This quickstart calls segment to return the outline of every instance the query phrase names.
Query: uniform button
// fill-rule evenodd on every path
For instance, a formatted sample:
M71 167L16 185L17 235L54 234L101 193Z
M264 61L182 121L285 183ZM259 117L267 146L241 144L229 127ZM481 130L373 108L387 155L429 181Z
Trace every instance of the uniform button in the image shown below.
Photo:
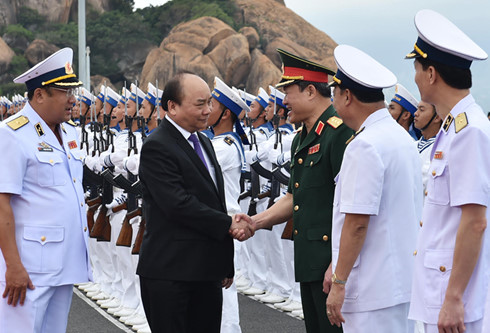
M417 255L417 251L416 249L413 253L414 257L415 256Z
M299 206L297 205L294 206L294 211L298 211L299 210Z
M312 160L310 163L310 165L311 167L314 163Z
M87 231L87 227L84 227L84 232L86 232Z
M81 203L81 207L85 206L84 205L84 203Z
M76 183L76 180L77 179L73 178L73 182Z
M51 164L53 164L54 160L53 162L53 159L50 159L49 162Z
M298 235L298 230L294 230L294 235Z
M423 225L423 222L421 220L420 222L420 227L424 226Z
M434 176L436 175L436 171L434 169L432 172L433 177Z
M327 235L325 235L322 237L323 241L328 241L328 239L329 239Z
M425 191L425 196L427 196L428 192L429 191Z
M444 266L440 266L440 268L439 268L441 272L445 272L446 271L446 267Z
M44 236L43 237L42 235L41 240L43 243L46 239L46 237Z
M303 163L303 159L301 158L299 158L298 161L299 164L302 164Z
M71 159L71 157L72 156L68 155L68 159Z
M299 184L297 181L294 186L296 187L294 188L299 188Z

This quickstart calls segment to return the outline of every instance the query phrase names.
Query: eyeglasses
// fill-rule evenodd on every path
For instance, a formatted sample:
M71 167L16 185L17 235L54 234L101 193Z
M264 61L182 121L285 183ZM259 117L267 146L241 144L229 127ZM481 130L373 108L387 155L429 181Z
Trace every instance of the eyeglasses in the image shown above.
M50 87L53 89L65 92L66 93L66 97L68 97L68 98L75 95L76 91L76 89L75 88L71 88L65 89L54 87Z

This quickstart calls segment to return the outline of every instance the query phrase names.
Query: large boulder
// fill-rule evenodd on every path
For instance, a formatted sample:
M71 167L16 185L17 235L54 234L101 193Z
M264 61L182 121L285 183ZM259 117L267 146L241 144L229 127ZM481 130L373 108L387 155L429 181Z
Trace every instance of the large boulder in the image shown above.
M251 51L259 46L260 39L259 35L256 30L252 27L242 27L239 31L239 33L243 34L247 39L249 46L250 51Z
M241 9L240 13L241 17L236 18L246 25L255 27L261 38L263 50L274 62L278 66L280 66L279 57L273 53L275 45L297 52L296 54L329 67L335 70L336 66L333 57L333 50L338 44L323 32L319 30L284 5L284 2L279 0L235 0L237 6Z
M260 87L266 88L270 85L275 85L280 81L281 77L281 70L278 69L270 59L259 50L257 49L252 51L251 60L252 66L246 82L246 91L257 96L259 88Z
M56 46L51 44L44 40L36 39L28 47L25 52L25 56L30 66L33 66L38 63L45 59L52 54L60 49Z
M6 72L15 54L13 50L8 46L2 38L0 38L0 73L2 73Z

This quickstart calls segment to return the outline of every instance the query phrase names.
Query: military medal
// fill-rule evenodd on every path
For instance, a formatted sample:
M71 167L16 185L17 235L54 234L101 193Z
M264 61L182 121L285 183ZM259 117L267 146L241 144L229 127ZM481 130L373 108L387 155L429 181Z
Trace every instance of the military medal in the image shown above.
M443 157L443 152L441 151L436 151L434 155L434 159L442 159Z
M44 142L40 142L38 147L38 151L43 152L53 152L53 148L46 143Z
M68 147L71 149L74 149L78 147L76 142L74 139L73 141L69 141L68 143Z
M308 153L309 154L313 154L318 152L320 147L320 144L319 143L309 148Z

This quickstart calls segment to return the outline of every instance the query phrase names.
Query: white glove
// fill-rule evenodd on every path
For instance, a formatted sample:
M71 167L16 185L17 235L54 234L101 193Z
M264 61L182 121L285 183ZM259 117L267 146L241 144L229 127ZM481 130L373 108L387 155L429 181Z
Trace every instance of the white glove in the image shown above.
M115 166L122 167L122 162L125 157L127 157L127 152L124 150L117 150L113 153L111 153L104 157L104 164L106 167L110 167Z
M124 167L127 171L132 173L132 174L136 175L138 174L140 158L139 159L139 155L132 155L130 156L125 158L123 162Z
M100 172L102 171L102 167L99 162L99 157L97 156L87 156L85 159L85 165L91 170L96 172Z
M105 205L109 209L111 209L122 204L126 201L126 195L124 194L122 194L117 197L115 197L111 203Z

